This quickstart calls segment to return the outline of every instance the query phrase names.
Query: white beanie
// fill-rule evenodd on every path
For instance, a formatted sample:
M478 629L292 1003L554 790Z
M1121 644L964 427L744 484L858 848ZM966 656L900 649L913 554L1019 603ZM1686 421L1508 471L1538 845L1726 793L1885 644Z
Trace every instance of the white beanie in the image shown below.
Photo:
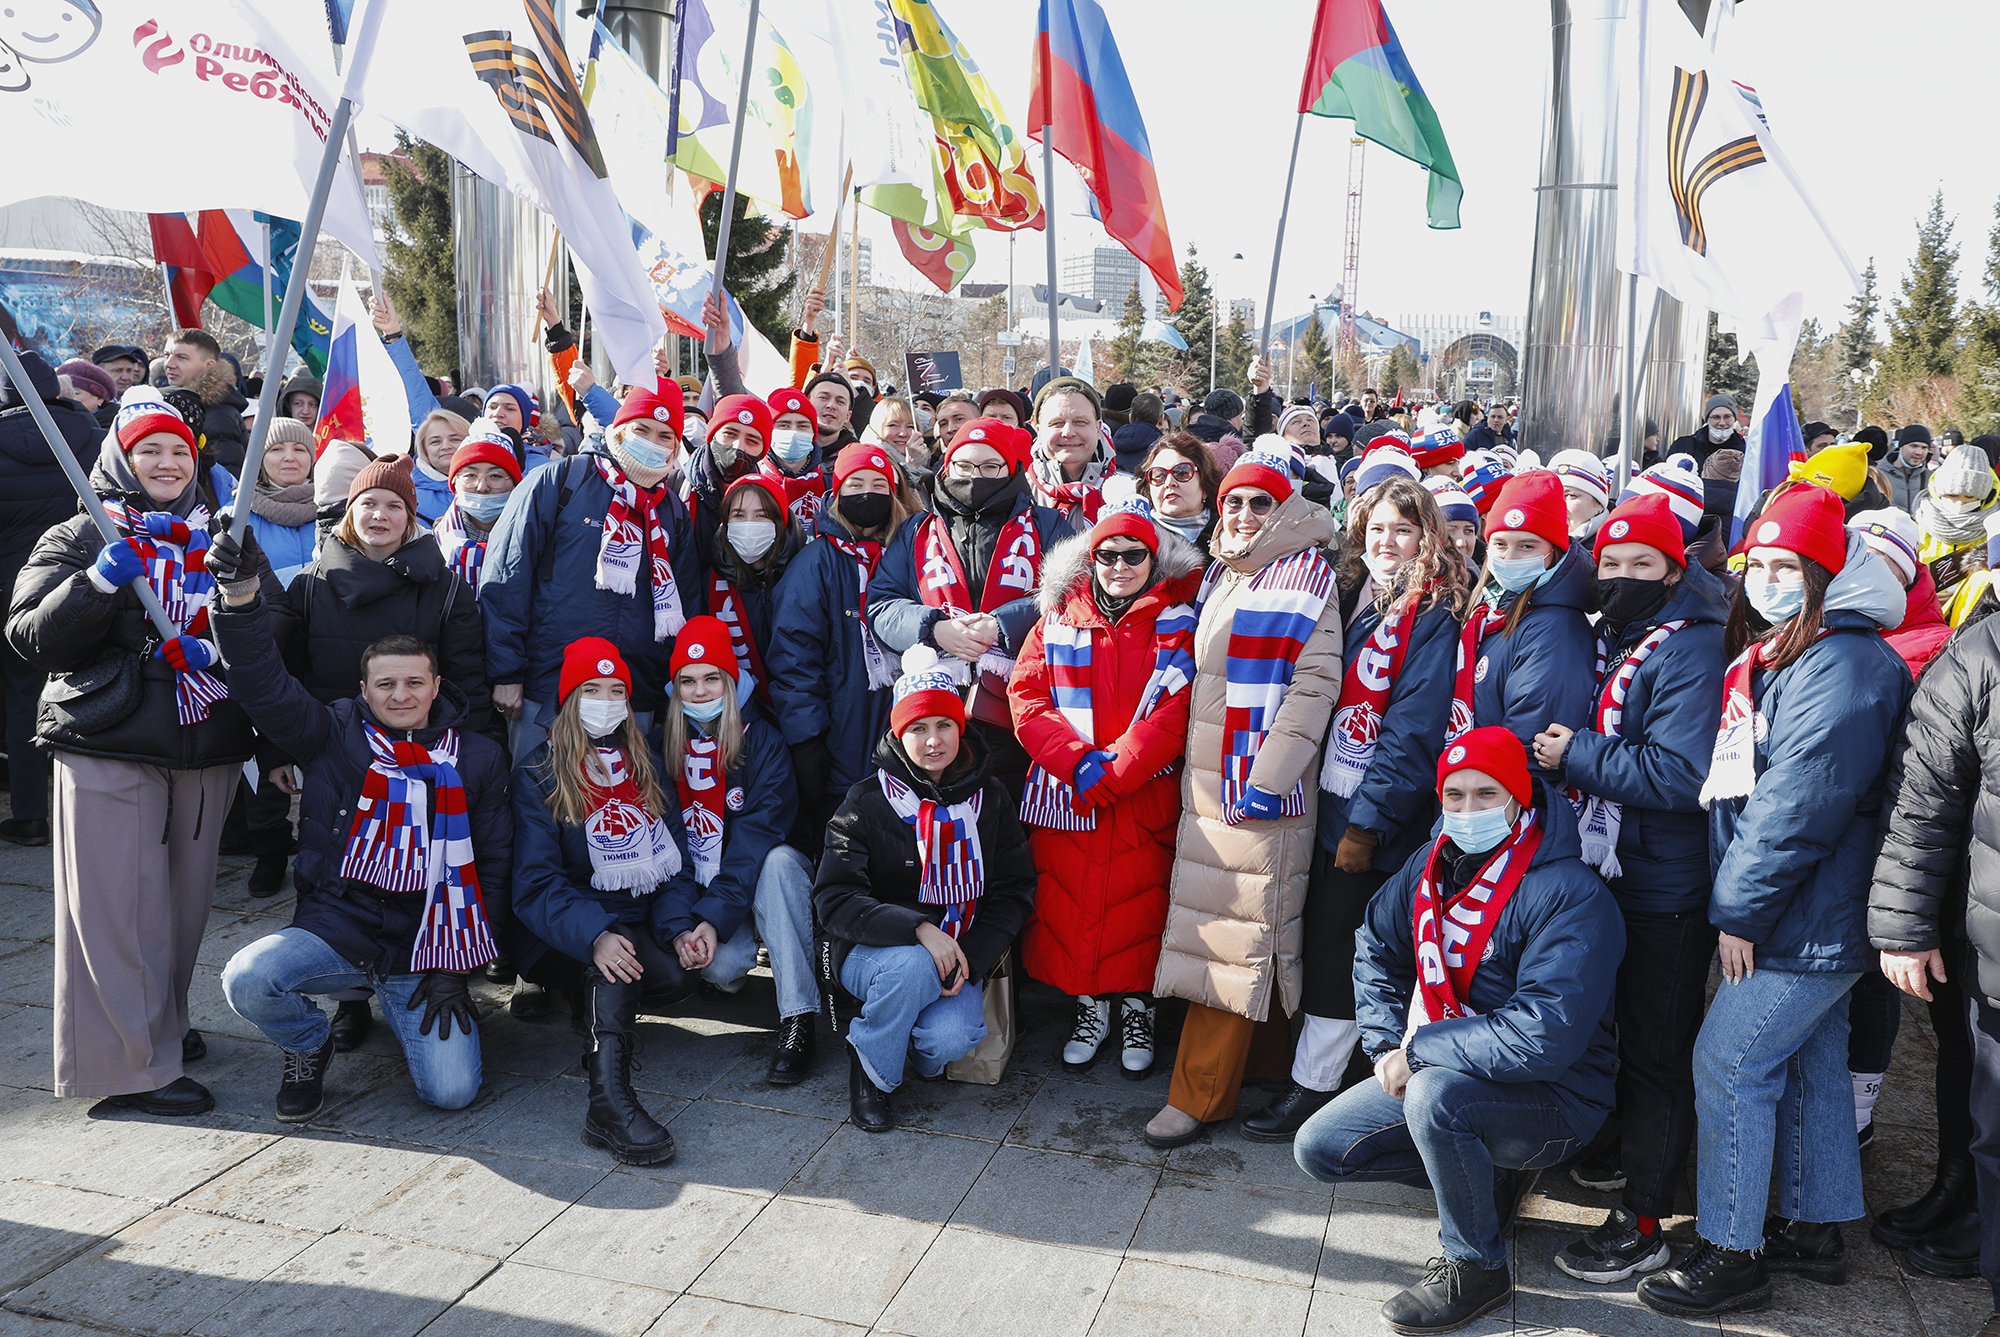
M1915 581L1921 542L1919 526L1909 514L1897 507L1858 512L1847 521L1847 528L1861 536L1870 549L1882 556L1897 572L1906 587Z
M1610 479L1601 460L1589 452L1576 449L1570 449L1557 452L1551 457L1549 468L1559 476L1565 486L1573 486L1587 493L1602 505L1608 505L1610 494Z

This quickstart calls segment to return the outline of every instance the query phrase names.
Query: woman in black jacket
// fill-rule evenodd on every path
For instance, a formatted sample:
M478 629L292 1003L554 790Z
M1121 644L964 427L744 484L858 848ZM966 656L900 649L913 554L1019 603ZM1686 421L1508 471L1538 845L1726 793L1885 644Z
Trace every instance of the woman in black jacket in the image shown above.
M904 675L895 685L890 730L876 750L877 773L856 783L829 825L813 901L823 931L819 954L831 1021L852 1046L850 1077L851 1119L866 1132L885 1132L896 1126L890 1095L903 1081L906 1055L914 1051L921 1079L939 1080L947 1064L969 1053L984 1036L983 987L1032 909L1035 873L1024 830L979 735L966 732L964 706L949 672L934 668Z
M7 631L14 652L55 678L40 707L36 741L55 757L55 1092L65 1096L107 1097L154 1115L195 1115L213 1107L213 1096L181 1070L206 1052L200 1034L189 1030L186 997L213 897L218 843L241 764L254 754L253 734L207 633L212 579L204 568L210 518L197 489L197 441L181 416L155 396L122 407L114 431L117 448L100 453L90 479L122 537L106 545L90 517L81 514L45 532L15 581ZM182 633L162 644L131 586L145 581ZM102 677L109 684L84 694L88 681ZM279 589L266 570L261 577L274 597Z

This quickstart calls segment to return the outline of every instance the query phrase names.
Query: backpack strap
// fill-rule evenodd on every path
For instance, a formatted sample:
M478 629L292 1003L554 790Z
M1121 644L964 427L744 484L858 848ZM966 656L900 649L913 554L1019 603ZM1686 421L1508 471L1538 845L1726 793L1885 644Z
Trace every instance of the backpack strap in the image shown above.
M594 451L586 451L566 459L562 466L562 474L554 513L549 522L549 534L543 545L542 557L538 567L538 579L544 586L553 581L556 546L553 534L580 481L576 466L599 455Z

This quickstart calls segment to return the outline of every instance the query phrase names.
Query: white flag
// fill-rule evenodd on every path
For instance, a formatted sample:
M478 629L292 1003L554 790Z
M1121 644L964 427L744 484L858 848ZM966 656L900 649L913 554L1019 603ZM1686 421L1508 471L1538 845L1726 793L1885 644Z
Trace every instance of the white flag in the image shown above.
M338 95L326 41L295 44L256 0L181 0L164 6L114 0L90 3L16 0L0 11L0 204L43 196L72 196L100 206L142 212L191 213L209 209L250 209L294 220L305 218ZM380 267L367 211L353 170L335 174L321 227L374 269ZM82 166L131 141L135 125L150 118L192 128L202 142L188 153L169 152L154 144L138 152L112 152L100 169ZM227 144L222 157L211 155L212 142Z
M1619 149L1620 269L1646 278L1682 302L1713 311L1751 343L1784 345L1793 340L1807 300L1844 299L1859 290L1860 279L1777 143L1754 89L1732 79L1674 0L1634 0L1628 11Z
M561 40L561 22L553 0L523 0L517 5L485 0L363 0L364 5L385 6L372 50L356 52L346 88L358 103L454 156L478 176L504 187L552 217L571 251L596 330L621 378L640 385L653 383L652 348L667 331L610 181L595 130Z
M908 220L930 228L941 222L934 162L936 134L929 117L918 105L897 43L897 21L886 0L826 0L828 33L838 72L842 138L846 159L852 163L854 188L897 185L916 186L928 201L923 219Z

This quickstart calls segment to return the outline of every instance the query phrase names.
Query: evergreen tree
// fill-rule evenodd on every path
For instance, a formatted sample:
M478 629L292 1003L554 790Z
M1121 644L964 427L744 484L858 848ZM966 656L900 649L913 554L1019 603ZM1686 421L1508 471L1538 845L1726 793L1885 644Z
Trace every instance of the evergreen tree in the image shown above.
M1210 374L1210 351L1214 313L1213 298L1208 272L1196 259L1197 251L1190 243L1180 273L1184 301L1170 321L1186 342L1187 350L1176 358L1171 369L1184 388L1198 399L1214 386Z
M791 323L790 298L799 278L787 263L786 231L762 216L749 214L747 196L737 195L730 235L730 255L725 267L724 284L743 309L748 320L776 346L787 348ZM723 191L712 191L702 202L700 212L707 257L714 262Z
M1314 311L1298 338L1297 355L1298 369L1293 379L1302 394L1306 388L1316 386L1318 395L1329 400L1333 397L1334 383L1331 346Z
M1112 363L1111 374L1114 381L1130 381L1136 385L1141 383L1142 335L1146 315L1144 305L1139 295L1138 285L1134 284L1127 292L1118 325L1118 333L1108 349Z
M1241 311L1231 313L1227 324L1221 328L1216 354L1217 364L1216 384L1233 390L1247 397L1250 392L1247 371L1253 355L1252 338Z
M1398 342L1392 350L1378 377L1378 389L1385 400L1392 400L1399 390L1416 387L1420 378L1420 370L1414 357L1409 351L1407 345Z
M1719 332L1717 316L1712 311L1708 318L1708 335L1704 374L1705 398L1718 393L1729 393L1737 402L1739 410L1747 413L1755 395L1757 372L1754 357L1742 363L1738 362L1739 349L1735 334Z
M1941 190L1934 194L1929 210L1918 229L1918 244L1908 275L1901 281L1901 297L1893 302L1888 322L1890 335L1886 369L1897 382L1950 372L1956 357L1956 248L1950 244L1955 221L1945 219Z
M1847 307L1848 316L1833 336L1832 356L1833 382L1830 388L1831 408L1838 413L1855 415L1854 427L1860 425L1860 396L1870 367L1878 354L1872 323L1879 309L1875 266L1872 256L1864 272L1862 291L1850 300Z
M420 366L438 373L456 369L460 359L450 188L451 158L445 151L397 131L397 155L382 157L385 181L397 225L387 236L384 282Z

